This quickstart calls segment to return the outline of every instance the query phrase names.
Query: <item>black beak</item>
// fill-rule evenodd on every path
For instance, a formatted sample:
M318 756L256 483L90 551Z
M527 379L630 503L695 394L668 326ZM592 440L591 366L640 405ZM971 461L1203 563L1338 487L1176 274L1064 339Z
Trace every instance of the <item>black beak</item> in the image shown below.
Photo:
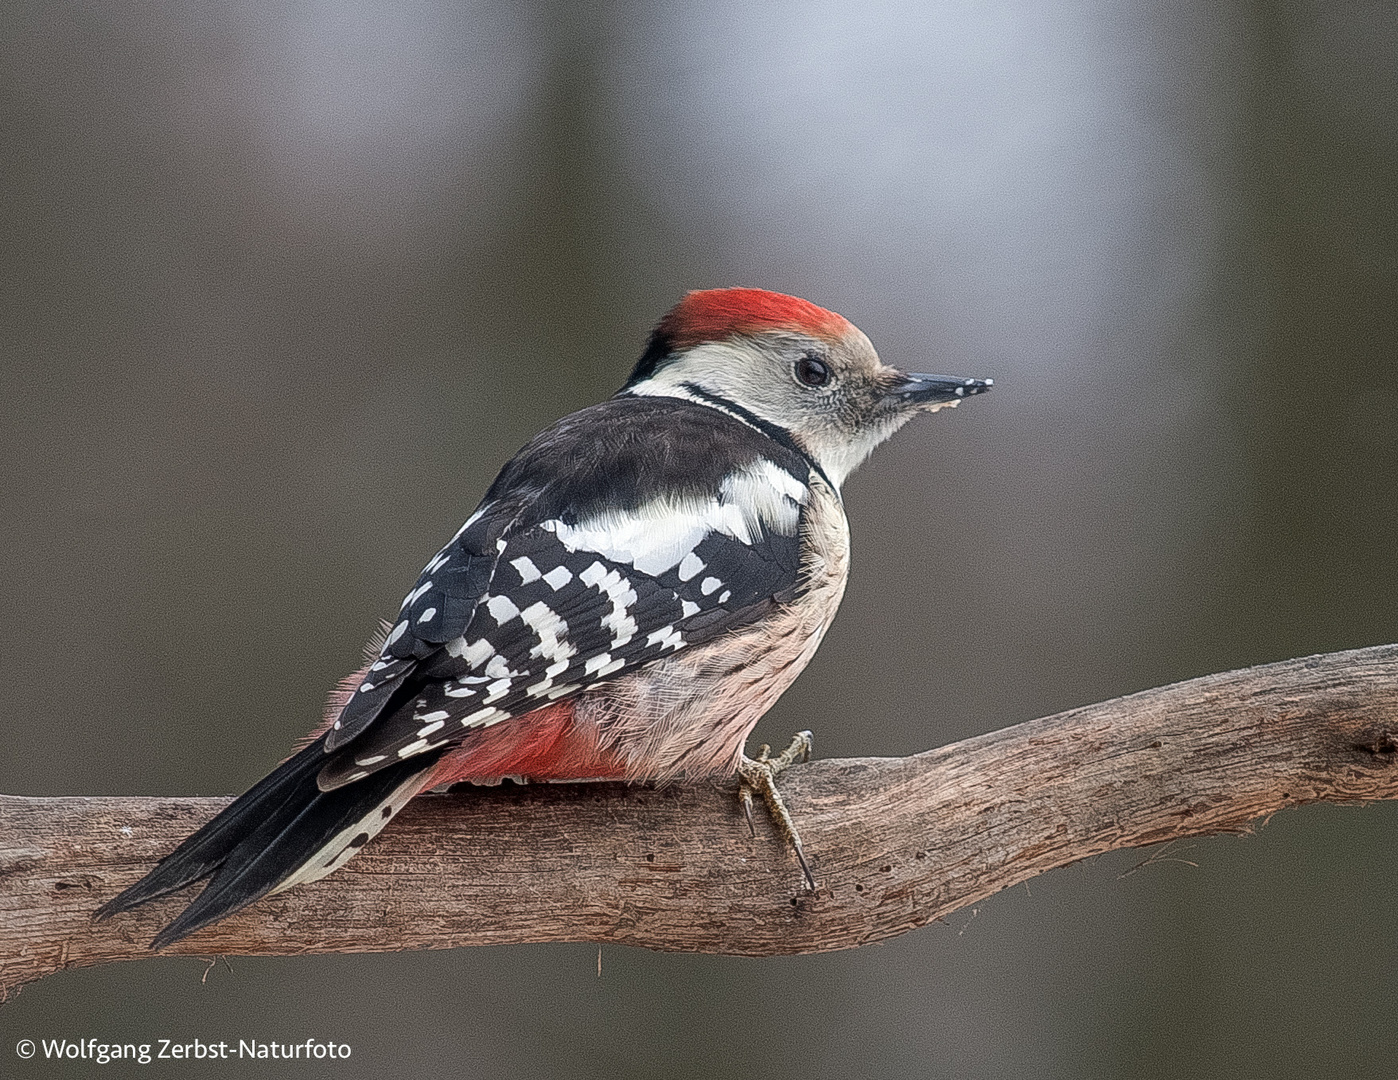
M942 376L927 374L904 374L901 382L894 387L891 394L896 400L909 405L921 405L951 402L988 391L993 386L993 380Z

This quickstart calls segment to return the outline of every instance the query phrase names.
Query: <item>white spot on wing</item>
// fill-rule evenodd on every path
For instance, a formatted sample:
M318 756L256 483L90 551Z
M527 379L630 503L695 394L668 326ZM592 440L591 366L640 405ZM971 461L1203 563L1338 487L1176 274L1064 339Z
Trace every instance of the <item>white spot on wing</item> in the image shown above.
M424 581L405 596L402 607L406 608L432 587L432 580L430 579Z
M585 673L600 678L619 670L625 665L625 658L614 658L608 653L603 653L588 660L584 667Z
M555 591L559 590L572 580L574 574L566 567L560 565L543 576L543 580Z
M511 561L511 565L518 571L521 579L521 584L528 584L543 577L532 560L527 556L522 556Z
M580 581L606 594L612 603L612 609L602 618L602 627L612 630L613 636L611 647L617 647L631 640L637 629L637 625L630 613L630 607L637 599L637 594L631 584L614 568L609 570L600 562L593 562L579 577Z
M553 679L567 670L570 665L570 659L561 659L548 667L544 673L544 677L541 681L526 688L526 692L532 696L540 696L546 694L553 686Z
M465 659L471 668L477 668L494 654L495 650L492 644L484 638L479 639L467 645L464 635L447 643L446 648L449 654L455 657Z
M677 573L681 581L689 581L705 568L705 564L692 550L679 563Z
M503 625L520 614L520 608L507 596L491 596L487 602L486 606L490 613L494 617L498 624Z
M552 660L573 655L575 651L574 647L566 641L560 640L568 631L568 623L543 602L539 601L520 613L520 618L540 637L540 643L531 651L531 655L540 656Z
M659 644L664 648L678 649L684 645L683 637L672 625L668 625L651 633L646 640L647 647Z
M539 637L539 643L531 651L531 656L538 656L554 662L546 669L544 679L528 688L528 692L537 695L548 689L552 684L553 677L569 667L569 658L576 654L576 648L562 637L567 634L568 624L543 602L539 600L521 613L521 618Z
M461 723L463 727L470 727L487 726L492 723L505 718L508 714L496 707L485 707L462 718Z
M417 621L420 623L429 622L437 613L437 607L429 607L419 616Z
M718 578L712 577L706 577L701 584L701 592L706 596L711 594L723 584Z

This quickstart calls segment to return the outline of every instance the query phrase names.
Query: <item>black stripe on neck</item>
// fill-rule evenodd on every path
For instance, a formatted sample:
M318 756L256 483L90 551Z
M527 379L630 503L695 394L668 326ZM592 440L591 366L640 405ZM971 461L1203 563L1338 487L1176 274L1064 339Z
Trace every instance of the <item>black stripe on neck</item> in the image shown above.
M732 400L706 390L691 382L680 383L682 388L713 407L730 412L780 445L800 456L813 468L833 491L838 492L838 487L832 483L818 462L802 447L798 444L787 430L758 416Z

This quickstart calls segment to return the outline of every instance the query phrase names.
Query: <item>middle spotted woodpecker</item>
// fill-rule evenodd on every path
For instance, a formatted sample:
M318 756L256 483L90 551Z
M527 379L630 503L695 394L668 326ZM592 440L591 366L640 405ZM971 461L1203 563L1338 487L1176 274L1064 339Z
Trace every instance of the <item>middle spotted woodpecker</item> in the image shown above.
M850 543L839 487L875 447L920 411L933 411L989 389L992 381L906 373L881 363L867 337L841 316L795 297L737 288L691 292L661 320L627 383L612 399L565 417L538 435L505 466L475 513L426 565L369 665L344 682L312 740L97 912L104 918L209 878L208 884L151 944L167 945L268 895L325 876L343 865L419 792L458 782L648 780L740 774L747 809L754 789L763 796L812 881L794 829L772 781L780 769L810 748L806 732L780 758L746 758L743 747L753 727L808 663L830 624L845 589Z

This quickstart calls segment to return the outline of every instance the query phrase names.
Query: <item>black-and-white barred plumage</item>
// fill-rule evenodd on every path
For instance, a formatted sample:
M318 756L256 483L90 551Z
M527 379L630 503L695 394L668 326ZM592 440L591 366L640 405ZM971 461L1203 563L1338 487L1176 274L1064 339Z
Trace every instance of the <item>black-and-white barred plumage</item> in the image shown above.
M330 732L328 750L354 745L330 757L318 777L326 790L459 740L465 731L501 722L754 620L801 589L799 528L809 493L810 463L743 422L711 407L670 399L622 396L567 417L532 441L503 471L477 511L426 567L405 599L381 654Z

